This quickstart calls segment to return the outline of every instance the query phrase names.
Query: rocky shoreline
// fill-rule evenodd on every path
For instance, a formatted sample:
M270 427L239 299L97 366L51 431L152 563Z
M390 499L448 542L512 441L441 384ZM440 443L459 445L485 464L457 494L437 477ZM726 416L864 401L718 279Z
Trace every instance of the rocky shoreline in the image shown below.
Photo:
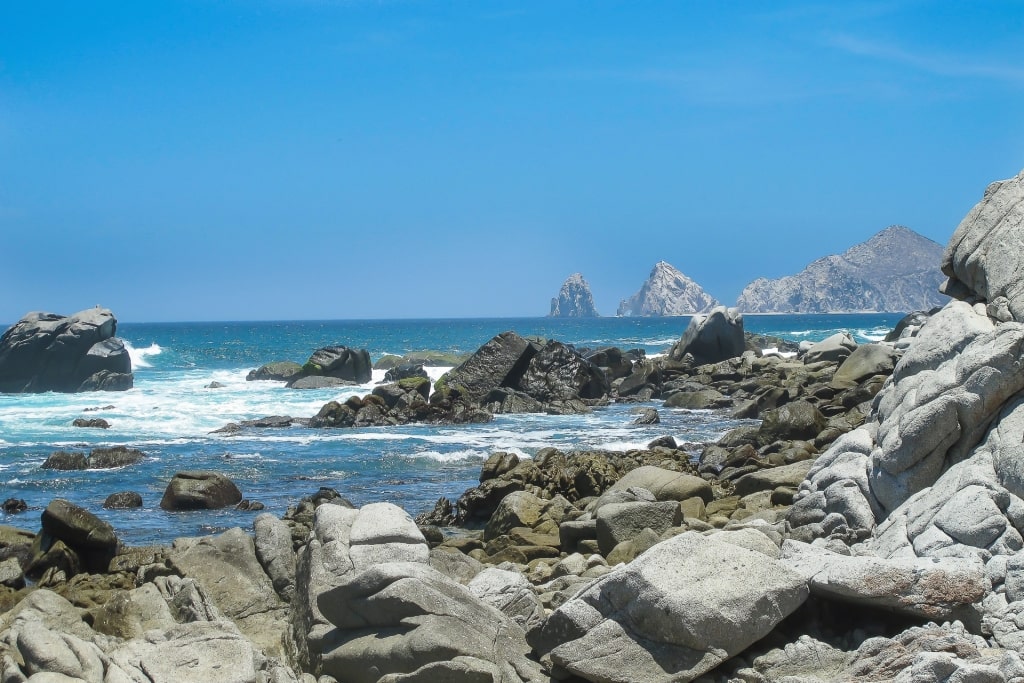
M386 501L355 508L335 491L321 489L280 516L259 514L250 533L239 528L211 537L178 539L169 547L123 548L110 527L83 509L56 499L44 510L38 535L0 526L0 683L218 681L331 683L493 682L802 681L996 682L1024 680L1024 367L1024 288L1014 258L999 246L1024 240L1024 175L992 186L956 231L944 255L945 291L956 299L937 311L907 317L884 343L857 345L841 335L798 349L798 356L748 348L740 317L723 308L696 320L665 358L649 359L607 349L585 354L563 344L501 334L424 393L422 377L405 378L351 403L328 405L312 420L324 428L414 420L484 419L503 410L583 411L607 401L663 401L667 409L714 409L761 422L732 430L715 443L681 444L666 438L624 453L543 449L532 460L495 452L482 467L479 484L416 520ZM659 411L643 406L636 419L655 422Z

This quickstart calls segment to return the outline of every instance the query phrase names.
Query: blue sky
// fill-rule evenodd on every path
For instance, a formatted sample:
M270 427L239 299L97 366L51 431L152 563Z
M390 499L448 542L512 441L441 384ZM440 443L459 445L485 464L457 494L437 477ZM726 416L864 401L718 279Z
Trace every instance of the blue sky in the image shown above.
M502 316L544 315L565 276L580 270L591 284L599 311L613 315L617 302L637 290L656 261L668 260L727 303L755 276L781 277L899 222L943 244L989 182L1019 173L1024 161L1024 2L990 2L455 2L288 0L58 3L42 1L0 4L0 321L12 322L29 310L73 311L101 303L125 321Z

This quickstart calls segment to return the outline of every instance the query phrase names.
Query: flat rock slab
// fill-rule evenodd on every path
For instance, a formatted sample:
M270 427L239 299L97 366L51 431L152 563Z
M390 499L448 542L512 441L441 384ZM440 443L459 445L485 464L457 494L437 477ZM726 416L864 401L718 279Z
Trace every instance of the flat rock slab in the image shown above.
M549 653L553 664L586 680L605 683L676 683L695 679L764 636L805 601L809 593L805 580L797 573L762 554L719 541L694 532L687 532L654 546L636 560L596 581L551 614L534 643L542 653Z
M981 563L958 558L926 559L883 559L878 557L841 555L819 547L787 539L782 546L781 562L804 577L815 595L870 607L883 608L907 615L941 622L958 619L966 621L977 616L974 607L993 589Z

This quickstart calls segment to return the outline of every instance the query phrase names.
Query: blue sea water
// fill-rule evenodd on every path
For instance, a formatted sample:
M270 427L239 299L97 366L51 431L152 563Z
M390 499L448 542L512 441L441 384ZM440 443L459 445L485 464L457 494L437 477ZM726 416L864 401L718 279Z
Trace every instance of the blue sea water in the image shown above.
M682 441L710 441L739 423L718 412L662 409L660 425L633 426L632 405L613 405L583 416L502 415L489 424L324 430L289 428L227 436L209 433L228 423L270 415L313 416L325 402L368 393L384 374L376 370L371 384L343 389L291 390L276 382L246 382L247 371L274 360L304 361L315 348L335 344L368 349L374 362L382 355L424 350L469 353L503 330L552 338L584 347L642 348L649 354L663 353L679 337L688 318L492 319L119 324L118 334L130 345L136 387L123 393L0 395L0 499L22 498L31 506L27 513L0 516L0 522L36 531L41 510L54 498L64 497L107 519L127 544L168 543L176 537L208 534L234 526L250 527L255 513L233 510L167 513L158 508L163 491L174 472L195 469L216 470L234 479L247 499L262 502L270 512L281 515L290 504L323 486L333 487L358 505L387 499L415 514L430 509L440 496L455 497L476 482L481 462L493 451L510 451L528 457L544 446L622 450L640 447L659 436L671 435ZM838 331L848 331L860 342L878 340L899 321L900 314L745 315L746 330L797 341L818 341ZM118 469L65 472L39 468L53 450L81 450L119 444L138 448L148 456L141 464ZM109 494L129 490L141 492L145 506L136 510L105 510L100 506ZM74 428L70 423L77 417L102 417L113 425L109 430ZM431 369L435 378L446 369ZM215 381L223 388L206 388Z

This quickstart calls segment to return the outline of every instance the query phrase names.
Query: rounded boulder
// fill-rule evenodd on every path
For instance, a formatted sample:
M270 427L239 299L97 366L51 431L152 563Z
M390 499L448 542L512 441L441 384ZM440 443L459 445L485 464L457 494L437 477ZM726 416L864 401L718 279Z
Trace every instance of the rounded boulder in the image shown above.
M160 507L165 510L173 511L211 509L216 509L235 505L242 500L242 494L236 485L224 475L209 471L186 471L176 473L167 487L160 502Z

